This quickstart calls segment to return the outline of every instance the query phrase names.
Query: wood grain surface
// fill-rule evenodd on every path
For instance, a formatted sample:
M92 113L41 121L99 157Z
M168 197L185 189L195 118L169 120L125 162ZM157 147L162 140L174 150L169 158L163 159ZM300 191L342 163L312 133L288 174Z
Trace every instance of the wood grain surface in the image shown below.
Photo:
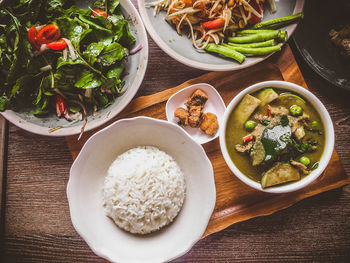
M64 138L51 138L30 134L9 124L7 164L5 220L5 233L0 238L0 262L105 262L94 254L76 232L71 224L65 190L69 175L69 169L72 163L71 155ZM342 188L330 191L305 199L289 208L268 216L254 218L247 221L235 224L220 232L211 235L200 241L185 255L173 262L279 262L283 261L312 262L350 262L350 185ZM330 113L335 126L336 140L336 148L347 174L350 174L350 93L340 90L326 82L307 67L291 42L293 52L301 69L307 85L314 94L323 102ZM150 38L150 59L144 81L137 96L146 96L178 85L190 79L200 76L206 72L186 67L168 56L156 46ZM277 61L280 54L276 54L270 59ZM290 62L286 61L282 63L286 65Z
M216 204L215 208L203 237L222 230L227 227L235 223L259 216L268 215L285 208L307 197L348 184L350 181L346 175L338 156L335 151L327 168L319 180L307 187L296 192L281 195L269 194L261 192L247 186L234 176L226 164L221 152L219 144L219 138L203 146L214 168L216 191ZM283 80L280 69L269 61L238 72L211 72L185 82L177 86L158 93L137 98L132 101L118 117L110 122L113 122L118 119L139 116L146 116L166 120L165 108L166 100L177 91L194 84L199 83L209 83L218 90L226 105L235 97L237 93L254 83L269 80ZM75 158L86 140L99 129L85 133L83 140L78 141L76 136L66 137L68 145L74 159ZM296 76L300 72L288 45L279 57L279 60L291 62L289 69L293 74L285 72L284 77L289 81L288 76ZM304 79L298 78L299 83ZM305 82L301 85L306 86Z
M7 122L1 115L0 117L0 239L2 235L3 237L4 229L4 224L5 216L4 212L5 206L5 202L6 182L5 184L6 178L6 164L7 156L6 158L7 146Z

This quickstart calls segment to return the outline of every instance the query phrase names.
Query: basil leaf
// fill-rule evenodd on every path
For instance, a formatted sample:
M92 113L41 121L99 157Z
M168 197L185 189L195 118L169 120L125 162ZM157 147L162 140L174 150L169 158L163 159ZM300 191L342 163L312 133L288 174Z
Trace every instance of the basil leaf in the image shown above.
M266 128L263 132L262 134L261 141L265 149L266 154L264 162L265 161L273 160L277 155L278 155L288 146L288 142L290 139L292 134L290 126L286 126L278 125L270 129Z
M135 40L134 36L130 33L129 26L127 20L123 19L123 20L116 23L114 27L115 36L114 39L115 41L120 43L125 46L129 46L135 42Z
M122 60L127 53L124 47L121 45L117 43L112 43L112 44L104 48L104 49L100 55L99 57L103 66L109 66L113 64L117 61L118 61Z
M77 21L68 17L64 16L55 20L55 22L60 29L61 31L61 35L70 40L75 47L78 47L83 35L85 31L89 28L87 25L83 26Z
M91 14L91 10L81 9L75 6L71 6L71 7L65 10L64 12L66 16L71 17L72 17L80 15L87 15Z
M10 103L10 99L6 96L4 95L0 97L0 111L3 111L9 108Z
M280 123L282 126L286 126L289 125L289 120L287 116L288 115L283 115L281 118Z
M101 85L101 80L93 73L87 70L85 71L83 71L75 83L74 86L80 88L86 89L91 88L95 88Z
M259 120L262 125L267 126L270 124L270 120L262 119Z
M104 48L106 46L102 43L100 44L98 43L91 43L86 49L83 53L84 58L86 59L88 63L92 65L96 62L97 58L100 54Z
M123 72L125 68L125 64L124 63L120 63L122 64L118 65L107 72L107 78L115 78L116 80L120 79L120 77Z
M31 84L33 77L33 75L25 75L17 79L15 83L12 88L10 96L10 99L14 97L16 94L20 93Z
M100 1L95 1L91 6L92 9L99 9L103 10L107 13L109 14L113 14L118 6L119 6L119 0L98 0Z
M69 65L71 66L76 65L86 65L86 63L82 60L79 58L77 58L77 59L73 61L70 57L65 61L62 57L59 57L57 61L57 65L56 69L60 69L62 67Z
M119 0L108 0L107 2L108 8L108 12L109 14L113 14L118 6L119 6Z

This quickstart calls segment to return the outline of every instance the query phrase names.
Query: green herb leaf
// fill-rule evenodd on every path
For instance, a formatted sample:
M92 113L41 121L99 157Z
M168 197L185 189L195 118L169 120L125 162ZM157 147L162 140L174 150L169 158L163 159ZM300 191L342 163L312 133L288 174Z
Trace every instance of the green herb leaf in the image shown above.
M3 111L9 108L10 103L10 99L4 95L5 96L1 96L0 99L0 111Z
M77 80L74 85L76 87L86 89L91 88L95 88L101 85L101 80L93 73L90 71L86 70L82 72Z
M83 35L87 33L83 33L89 28L87 25L81 24L76 20L70 18L66 16L63 16L55 20L55 22L60 29L61 33L61 35L70 40L72 43L76 48L78 47Z
M92 65L96 62L97 58L105 47L106 46L102 43L91 43L86 49L83 53L83 55L87 62Z
M32 82L33 75L25 75L17 79L15 83L12 88L10 96L10 99L14 97L16 94L21 92L30 85L30 82Z
M270 129L266 128L263 132L262 134L261 141L263 143L265 150L266 154L264 162L265 161L273 160L277 155L278 155L288 146L288 142L292 134L291 131L291 126L286 126L278 125Z
M262 119L259 120L262 125L267 126L270 124L270 120Z
M285 115L281 117L280 123L282 126L286 126L289 125L289 120L287 116Z
M109 14L113 14L118 6L119 6L119 0L109 0L107 1L108 5L107 3L108 7L108 12Z
M99 57L101 60L101 64L104 66L109 66L113 64L117 61L119 61L123 59L127 54L125 48L121 45L117 43L112 43L112 44L104 48L104 49L100 55Z
M135 40L134 36L130 33L128 22L124 19L122 20L118 20L118 21L114 26L115 38L114 36L115 41L116 41L122 44L122 45L129 46L135 42Z
M319 166L319 162L315 162L313 165L312 164L311 171L317 169Z
M118 65L107 72L107 77L110 78L115 78L116 80L120 79L120 77L123 72L125 68L125 64L124 63L120 63L122 64Z

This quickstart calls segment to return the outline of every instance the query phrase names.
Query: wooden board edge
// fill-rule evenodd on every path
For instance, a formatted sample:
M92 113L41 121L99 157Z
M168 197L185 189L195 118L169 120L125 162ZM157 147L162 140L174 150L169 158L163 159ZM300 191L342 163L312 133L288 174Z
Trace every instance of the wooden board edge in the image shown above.
M6 185L6 167L7 137L7 132L8 124L6 120L3 116L0 116L0 242L1 244L3 235L4 231L5 209Z
M221 225L217 227L211 227L214 229L210 231L206 231L201 238L202 239L210 235L223 230L229 227L234 224L248 220L257 217L270 215L287 208L292 206L300 201L305 199L316 195L322 193L342 187L348 184L350 184L350 178L345 178L345 179L338 181L333 184L324 186L325 187L318 188L316 192L316 190L310 191L293 199L293 201L284 203L281 202L279 207L277 208L272 209L268 210L264 210L264 212L260 213L257 215L253 215L248 213L243 216L236 219L237 220L230 221L230 223L226 223L227 221L223 220L223 219L216 223ZM225 224L224 225L221 221L225 222ZM207 228L208 230L209 226L209 224Z

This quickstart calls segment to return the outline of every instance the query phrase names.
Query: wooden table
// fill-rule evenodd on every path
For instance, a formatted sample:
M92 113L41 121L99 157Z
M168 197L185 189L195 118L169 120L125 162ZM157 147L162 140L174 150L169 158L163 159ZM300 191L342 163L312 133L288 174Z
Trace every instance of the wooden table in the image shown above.
M105 262L97 257L75 231L71 223L66 195L66 185L72 160L64 138L50 138L30 134L10 124L8 128L8 134L0 134L8 138L8 147L3 150L7 160L5 168L4 192L1 210L4 211L0 232L0 262ZM350 185L339 189L330 191L302 201L292 207L269 216L257 218L236 224L218 233L212 235L200 241L185 255L174 262L229 262L254 261L258 262L285 261L350 261ZM318 96L328 109L334 122L336 135L336 147L347 174L350 174L350 119L341 121L350 116L350 93L337 89L314 73L302 60L291 41L292 48L305 79L311 91ZM182 65L165 54L150 38L150 57L147 71L141 88L137 96L148 95L177 85L191 78L201 75L206 72Z

